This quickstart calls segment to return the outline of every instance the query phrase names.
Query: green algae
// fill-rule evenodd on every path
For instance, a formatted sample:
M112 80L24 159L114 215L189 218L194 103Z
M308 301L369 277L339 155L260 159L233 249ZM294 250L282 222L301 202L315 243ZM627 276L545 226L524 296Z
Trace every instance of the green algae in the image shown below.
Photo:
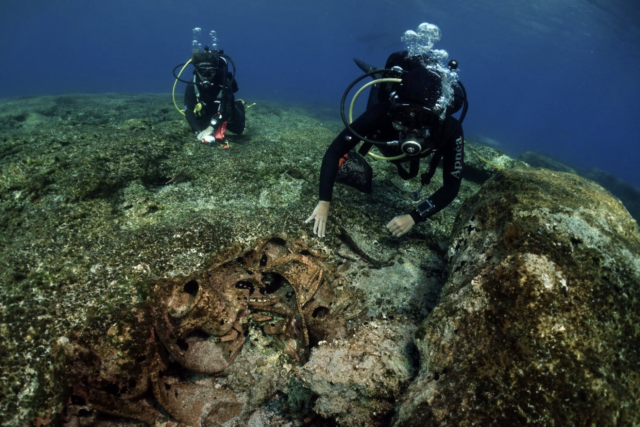
M450 253L449 278L443 290L440 304L421 326L416 335L424 360L420 380L416 381L414 392L397 425L407 426L451 424L456 425L488 424L511 425L636 425L638 417L637 402L640 366L637 319L640 234L638 227L619 201L598 185L572 174L530 169L515 169L498 173L474 196L467 200L456 221Z
M406 277L403 265L429 272L429 281L442 284L441 271L449 237L462 202L477 193L480 184L464 181L459 196L449 208L414 229L403 239L390 238L384 226L392 217L411 211L408 193L419 186L417 181L402 182L392 164L370 160L374 173L374 194L366 195L347 187L336 186L327 239L317 240L311 234L311 224L302 224L316 205L320 165L325 149L342 128L341 122L295 106L282 106L261 102L247 111L247 129L243 135L229 135L230 150L199 144L166 95L106 95L75 95L14 99L0 103L0 366L0 410L7 426L54 419L61 408L61 382L56 376L59 361L51 356L51 345L61 336L104 333L147 299L150 284L159 278L186 275L203 268L214 254L239 244L247 246L264 236L279 233L301 238L323 251L345 271L345 276L366 289L371 316L395 315L394 308L415 320L428 313L420 297L404 307L406 296L390 290L388 281ZM363 262L346 262L337 254L342 246L338 226L345 228L373 258L402 259L387 269L373 270ZM428 294L420 280L403 284L409 295ZM438 172L426 192L433 192L443 183ZM478 164L478 176L489 177L495 170ZM292 401L290 405L302 408L305 404Z
M124 307L134 307L147 299L149 282L157 278L187 274L203 267L213 254L237 244L248 245L264 235L283 233L308 239L312 227L303 223L315 206L320 162L326 148L343 126L337 121L319 120L302 109L259 103L247 111L247 129L243 135L229 135L230 149L200 145L193 137L185 121L173 108L165 95L73 95L7 100L0 105L0 126L4 127L0 143L0 342L3 371L0 411L7 415L7 425L19 425L26 420L52 419L61 408L50 346L57 338L90 329L106 331ZM393 166L374 161L376 179L374 195L363 195L349 188L337 187L331 218L346 227L356 227L372 239L390 242L383 225L396 215L408 211L406 192L412 186L397 179ZM453 222L452 216L434 220L428 233L431 240L443 240ZM318 246L327 252L341 243L334 232Z

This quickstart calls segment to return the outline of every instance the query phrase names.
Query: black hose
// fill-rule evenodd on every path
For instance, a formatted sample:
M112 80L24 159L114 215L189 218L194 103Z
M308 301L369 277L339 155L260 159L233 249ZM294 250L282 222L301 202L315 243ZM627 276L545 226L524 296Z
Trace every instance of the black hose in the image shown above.
M236 66L234 62L230 56L226 54L223 53L221 56L229 60L233 67L233 74L232 72L233 79L235 79L236 71Z
M188 81L180 79L176 74L176 70L180 67L182 67L186 65L188 63L184 63L177 65L173 70L173 75L175 79L183 83L190 84L195 84L191 81Z
M464 98L464 102L462 112L456 126L450 135L445 141L447 141L453 137L459 129L460 128L465 117L468 109L468 103L466 90L463 84L459 81L457 82L463 93Z
M388 73L395 73L397 70L383 69L377 69L364 74L352 82L345 91L341 100L340 109L342 119L347 129L357 138L365 142L378 146L384 146L388 145L388 141L378 141L372 140L360 135L356 132L352 128L346 117L344 108L346 99L349 93L354 86L362 80L368 77L378 74L387 72Z

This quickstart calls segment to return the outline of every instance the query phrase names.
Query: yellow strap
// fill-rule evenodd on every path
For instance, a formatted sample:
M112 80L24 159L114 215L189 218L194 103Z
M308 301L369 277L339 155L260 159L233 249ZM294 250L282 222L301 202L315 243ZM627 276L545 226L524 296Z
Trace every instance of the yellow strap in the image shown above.
M505 167L500 165L495 164L481 156L479 153L468 145L465 147L468 148L481 160L493 167L500 170L505 169Z

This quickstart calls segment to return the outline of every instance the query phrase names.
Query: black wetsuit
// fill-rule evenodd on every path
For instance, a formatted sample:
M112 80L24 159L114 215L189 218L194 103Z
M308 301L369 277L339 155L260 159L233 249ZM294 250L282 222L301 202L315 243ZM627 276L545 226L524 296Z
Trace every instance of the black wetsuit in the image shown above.
M204 89L201 84L189 84L186 89L184 98L186 118L193 131L196 135L211 125L211 121L214 117L219 118L217 127L223 122L227 121L226 128L231 131L237 134L241 134L245 127L245 121L244 106L240 101L235 102L234 95L238 90L238 85L232 74L227 70L225 62L223 69L216 73L211 85L208 89ZM202 108L201 112L197 117L194 111L198 103L202 103ZM193 77L199 82L200 81L198 75Z
M457 195L460 188L464 163L464 140L462 126L458 126L458 120L450 116L446 119L440 132L429 141L432 151L423 155L425 157L433 153L426 172L422 178L422 182L428 183L434 174L441 159L443 160L443 186L429 197L435 207L422 217L416 210L409 213L416 223L424 221L451 203ZM323 201L331 201L333 188L339 168L340 159L356 146L361 141L345 129L334 140L327 150L324 156L321 169L319 198ZM399 132L393 128L389 112L390 105L388 101L374 105L366 111L351 124L354 131L370 139L385 141L398 140ZM402 178L407 179L417 175L419 166L418 161L412 161L407 157L400 161L394 161ZM402 154L399 148L391 148L384 147L383 153L386 157ZM412 164L409 173L404 169L402 163Z

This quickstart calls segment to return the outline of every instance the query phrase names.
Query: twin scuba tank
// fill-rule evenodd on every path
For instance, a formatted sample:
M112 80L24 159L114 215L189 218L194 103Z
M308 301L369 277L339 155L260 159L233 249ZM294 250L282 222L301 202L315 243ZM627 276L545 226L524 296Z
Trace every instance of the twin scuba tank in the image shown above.
M174 66L173 73L175 80L172 93L174 104L180 113L185 114L177 105L175 98L175 89L178 81L189 85L193 85L196 93L196 97L200 100L200 89L204 90L208 90L217 85L216 80L221 81L221 91L218 98L223 99L230 92L235 81L236 67L231 57L225 54L223 50L210 50L208 46L205 46L204 51L198 51L194 52L191 59L185 63ZM190 64L194 65L193 78L190 80L184 80L180 77L185 69ZM230 77L228 67L229 62L232 66L233 70ZM182 67L177 75L175 74L179 67ZM220 74L222 74L223 78L216 78Z

